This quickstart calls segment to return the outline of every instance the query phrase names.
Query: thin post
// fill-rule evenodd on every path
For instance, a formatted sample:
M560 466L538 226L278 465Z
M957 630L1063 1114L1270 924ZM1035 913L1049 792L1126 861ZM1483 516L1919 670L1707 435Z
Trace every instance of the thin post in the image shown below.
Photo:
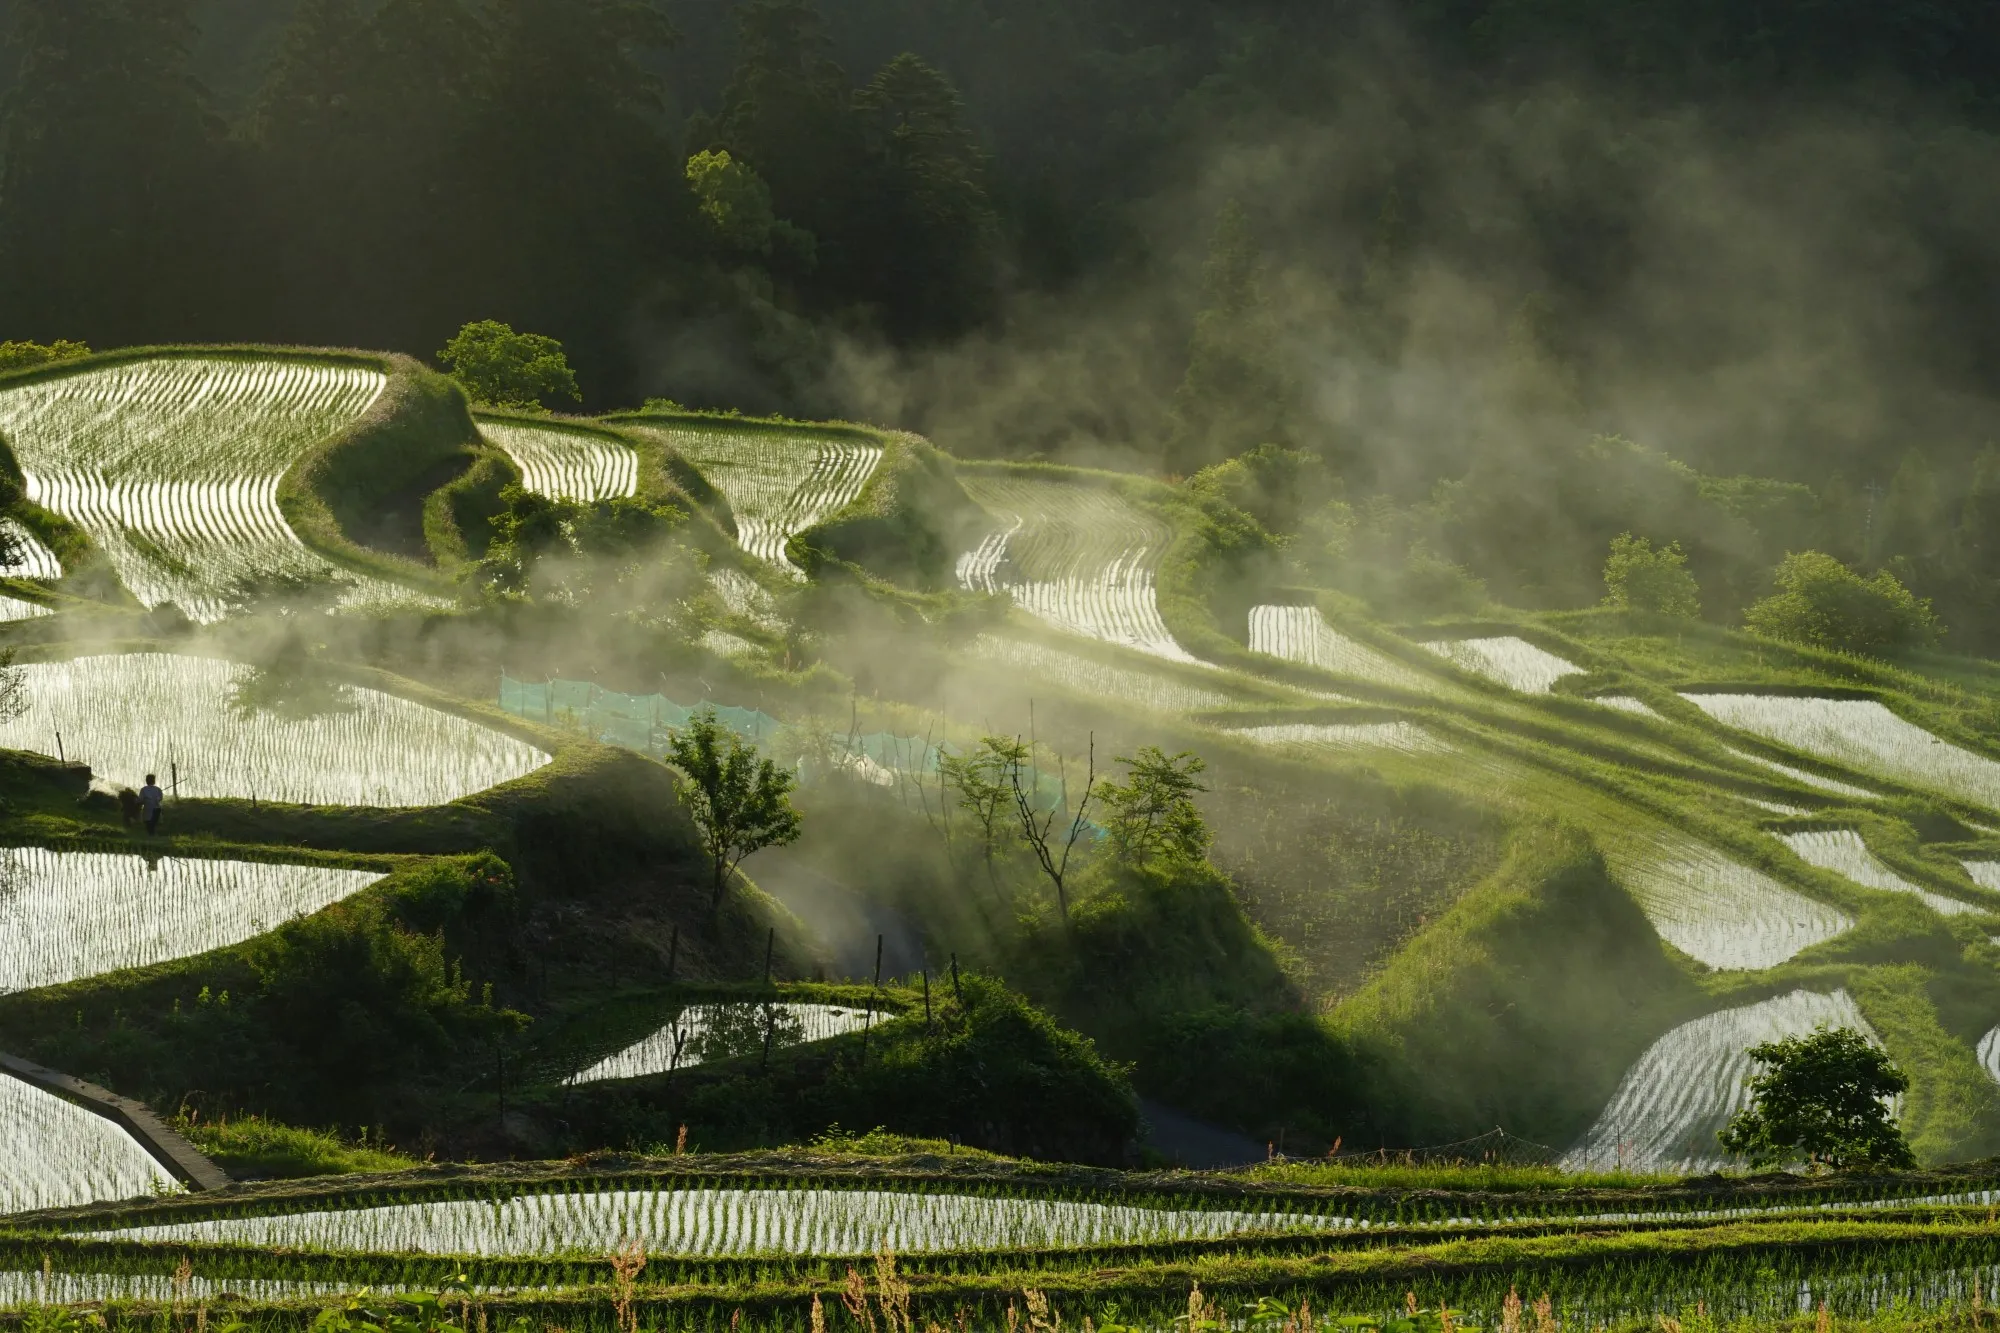
M872 1020L880 988L884 941L884 935L879 932L873 986L868 1000L862 1047L862 1060L865 1065L870 1038L872 1034Z
M667 981L671 984L674 980L676 971L680 928L677 923L673 928L670 940L669 957L666 972Z
M775 1006L767 1000L765 1006L765 1013L766 1021L760 1070L767 1070L772 1042L775 1019Z
M771 984L771 978L773 954L775 939L775 927L770 927L767 934L767 946L764 964L763 984L767 989Z
M932 1011L927 966L922 973L922 982L927 1031L932 1027Z
M66 757L60 731L59 729L54 732L58 753L59 762L66 763Z
M173 794L177 796L178 786L177 761L170 760L170 769L171 789Z
M955 952L950 955L950 969L953 988L957 1003L963 1008L964 1001L960 979L960 974Z

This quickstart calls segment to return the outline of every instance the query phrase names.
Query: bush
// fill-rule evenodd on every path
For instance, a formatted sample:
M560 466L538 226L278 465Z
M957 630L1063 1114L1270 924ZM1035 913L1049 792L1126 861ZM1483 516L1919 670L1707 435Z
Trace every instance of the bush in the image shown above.
M491 406L533 410L549 408L555 398L580 403L581 393L560 342L546 336L515 332L508 324L491 320L466 323L438 355L473 401Z
M178 1120L175 1126L202 1152L238 1179L295 1178L362 1172L396 1171L418 1167L417 1160L384 1148L349 1144L332 1132L293 1126L253 1116L213 1121Z
M1605 605L1619 609L1650 612L1681 619L1694 619L1700 615L1700 589L1694 577L1686 568L1686 558L1677 541L1656 549L1649 540L1626 533L1612 540L1603 576L1607 591Z
M85 343L59 339L47 345L26 341L0 341L0 372L31 368L52 363L76 359L90 355L91 350Z
M1746 625L1755 632L1814 647L1877 654L1934 644L1944 631L1927 600L1917 598L1892 574L1885 570L1866 580L1830 555L1811 550L1786 556L1774 578L1780 592L1753 604L1746 613Z

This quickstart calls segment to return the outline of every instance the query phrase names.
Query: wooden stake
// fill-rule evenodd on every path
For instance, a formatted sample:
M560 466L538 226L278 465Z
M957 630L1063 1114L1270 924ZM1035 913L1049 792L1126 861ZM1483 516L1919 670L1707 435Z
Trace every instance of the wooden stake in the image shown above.
M769 988L771 984L772 961L775 939L775 927L771 927L767 934L767 947L764 965L764 987Z

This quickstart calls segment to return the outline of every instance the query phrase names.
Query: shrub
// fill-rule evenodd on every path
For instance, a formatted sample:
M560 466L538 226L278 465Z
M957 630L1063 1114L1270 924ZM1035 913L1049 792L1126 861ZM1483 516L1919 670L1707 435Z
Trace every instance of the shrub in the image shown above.
M1760 634L1817 647L1876 654L1933 644L1944 631L1927 600L1917 598L1892 574L1885 570L1866 580L1829 554L1811 551L1789 554L1778 568L1774 580L1781 591L1750 606L1745 618L1747 626Z
M51 363L76 359L90 355L91 350L85 343L59 339L47 345L26 341L0 341L0 372L31 368Z
M490 320L467 323L439 353L439 359L450 368L451 374L475 402L492 406L534 410L549 408L554 398L580 403L582 395L559 341L538 334L518 333L505 323Z
M1904 1168L1916 1166L1914 1154L1890 1115L1888 1099L1909 1089L1909 1081L1886 1055L1853 1030L1821 1027L1811 1034L1752 1046L1747 1053L1764 1068L1749 1080L1753 1104L1736 1114L1718 1137L1725 1150L1748 1155L1758 1164L1776 1164L1803 1158L1838 1169L1857 1167Z
M1686 558L1677 541L1656 549L1649 540L1627 532L1613 539L1603 575L1607 591L1605 605L1621 609L1650 612L1682 619L1693 619L1700 615L1700 589L1693 575L1686 569Z

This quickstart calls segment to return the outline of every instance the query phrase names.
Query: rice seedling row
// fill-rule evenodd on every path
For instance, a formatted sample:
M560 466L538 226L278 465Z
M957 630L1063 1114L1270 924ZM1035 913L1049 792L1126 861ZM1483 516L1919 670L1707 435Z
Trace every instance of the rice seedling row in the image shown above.
M739 544L747 551L800 577L804 576L784 553L788 539L855 501L882 458L882 447L824 434L653 427L655 431L695 464L724 495L735 515Z
M2000 1272L1990 1227L1831 1223L1804 1230L1794 1226L1738 1226L1660 1234L1603 1233L1516 1237L1254 1258L1228 1251L1154 1263L1079 1268L1060 1254L1018 1256L1018 1262L974 1275L940 1279L914 1270L917 1317L954 1314L969 1327L1000 1327L1009 1304L1018 1309L1026 1287L1072 1319L1115 1299L1126 1327L1169 1329L1188 1316L1190 1286L1198 1284L1223 1318L1243 1301L1271 1295L1295 1312L1308 1299L1316 1316L1297 1327L1339 1329L1343 1313L1398 1314L1409 1297L1428 1307L1450 1304L1459 1320L1506 1328L1510 1292L1515 1295L1513 1325L1526 1326L1520 1304L1546 1294L1546 1318L1552 1326L1599 1329L1677 1316L1707 1320L1808 1315L1821 1306L1850 1318L1895 1305L1922 1306L1969 1300ZM633 1295L636 1315L648 1328L806 1329L813 1294L829 1298L839 1274L775 1275L753 1269L693 1282L676 1282L649 1264ZM546 1287L481 1301L479 1315L501 1321L523 1312L548 1327L612 1328L610 1283L581 1288ZM316 1312L308 1305L266 1311L272 1328L303 1326ZM139 1308L120 1327L159 1326L155 1312ZM194 1254L195 1274L208 1277L209 1255Z
M16 549L16 558L11 562L0 565L0 577L20 578L49 582L60 580L64 573L61 561L48 546L15 519L0 519L0 527L11 537Z
M1869 852L1859 833L1851 829L1797 831L1777 836L1801 858L1814 866L1831 871L1866 887L1916 896L1937 912L1946 916L1981 912L1987 909L1926 890L1897 874Z
M107 554L122 581L148 607L174 602L195 620L212 621L224 615L231 581L264 571L329 577L338 571L302 544L283 519L275 497L281 476L305 451L366 413L387 382L376 368L299 361L191 358L136 362L0 390L0 432L10 440L23 471L28 497L84 528ZM398 600L403 591L381 581L346 577L357 585L352 600L368 603Z
M1220 691L1193 686L1174 679L1104 662L1028 640L990 634L978 636L970 654L981 662L996 663L1081 693L1131 703L1161 712L1182 713L1227 707L1238 701Z
M1595 696L1591 701L1601 706L1618 711L1646 717L1656 720L1662 720L1659 713L1649 705L1634 697L1619 695Z
M0 1073L0 1182L0 1215L142 1197L179 1190L178 1182L126 1132L110 1120L12 1076Z
M1141 511L1122 496L1105 488L1049 480L967 473L960 478L970 496L996 517L999 527L974 550L961 556L955 567L960 586L973 591L1010 594L1018 607L1060 629L1179 661L1196 661L1174 641L1158 610L1154 575L1173 535L1165 523Z
M1680 1025L1658 1039L1628 1071L1596 1123L1562 1160L1570 1169L1674 1171L1691 1174L1727 1164L1715 1136L1748 1098L1744 1080L1753 1067L1746 1050L1759 1043L1810 1033L1819 1023L1859 1030L1880 1043L1845 990L1824 994L1801 989L1754 1004L1722 1010Z
M770 1004L743 1002L731 1004L701 1004L688 1006L674 1020L646 1037L563 1080L566 1085L646 1077L740 1053L744 1037L759 1046L767 1030L776 1045L794 1046L826 1040L884 1020L885 1016L846 1006L789 1002Z
M1847 914L1784 886L1770 877L1682 834L1666 834L1614 852L1611 863L1663 939L1690 956L1713 968L1756 970L1778 965L1807 948L1839 935L1855 923Z
M1583 673L1581 668L1514 635L1425 642L1421 646L1466 670L1523 693L1546 694L1562 677Z
M98 1233L117 1239L266 1245L319 1250L527 1256L609 1252L630 1240L639 1240L649 1253L706 1255L809 1254L869 1254L885 1245L899 1252L985 1248L1034 1249L1096 1245L1149 1238L1223 1237L1246 1231L1349 1226L1345 1220L1313 1215L1147 1209L1121 1205L860 1190L849 1191L740 1189L523 1195L498 1203L455 1201L167 1224Z
M0 745L89 763L100 777L136 788L147 773L179 777L178 796L254 798L284 802L399 807L442 804L520 777L548 764L550 756L524 741L463 718L376 690L353 686L334 710L305 718L263 711L238 711L235 693L251 672L243 665L205 658L149 653L90 657L21 666L30 706L24 715L0 725Z
M1338 750L1380 749L1409 754L1443 754L1455 752L1455 748L1415 723L1400 720L1374 723L1336 724L1283 723L1229 729L1229 734L1264 745L1300 746L1313 749Z
M1826 760L1886 776L1994 809L2000 809L2000 762L1951 744L1896 715L1877 701L1764 695L1691 693L1683 696L1719 721Z
M1779 774L1812 789L1856 800L1871 801L1879 799L1879 793L1789 765L1761 755L1731 748L1730 753L1743 760Z
M0 594L0 623L9 623L48 616L54 613L50 609L39 604Z
M1378 650L1331 628L1316 607L1269 605L1252 608L1248 621L1250 650L1364 680L1411 690L1435 691L1439 683Z
M2000 861L1967 859L1959 862L1975 883L1986 889L2000 892Z
M0 994L57 984L121 969L146 966L238 943L351 895L381 878L377 873L324 867L22 848L0 849Z
M638 454L632 448L607 436L585 431L489 420L480 422L481 435L504 451L520 470L524 489L556 500L588 503L636 495Z

